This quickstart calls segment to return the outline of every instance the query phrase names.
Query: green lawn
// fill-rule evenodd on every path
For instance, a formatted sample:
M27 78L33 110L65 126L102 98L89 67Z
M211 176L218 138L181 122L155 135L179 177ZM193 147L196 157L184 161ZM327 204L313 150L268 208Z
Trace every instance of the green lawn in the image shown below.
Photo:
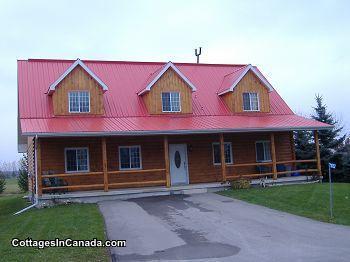
M109 256L106 248L47 248L40 250L33 248L15 248L11 246L10 242L12 238L25 239L29 237L33 239L46 239L51 240L56 238L87 239L91 239L95 238L105 240L104 222L96 204L76 204L59 206L52 208L38 209L34 208L17 216L13 216L12 214L28 205L22 198L22 195L14 195L12 196L0 196L0 247L1 261L109 261Z
M6 184L5 188L6 187L4 192L2 193L7 195L10 194L16 194L20 193L20 190L17 183L17 179L15 178L8 178L10 179L6 179Z
M240 199L251 203L256 204L302 216L326 222L329 222L346 225L350 225L350 184L340 183L333 183L334 199L334 219L330 222L329 215L329 183L324 183L322 184L315 184L280 186L265 188L256 188L236 190L232 190L232 189L220 192L220 194L234 198Z

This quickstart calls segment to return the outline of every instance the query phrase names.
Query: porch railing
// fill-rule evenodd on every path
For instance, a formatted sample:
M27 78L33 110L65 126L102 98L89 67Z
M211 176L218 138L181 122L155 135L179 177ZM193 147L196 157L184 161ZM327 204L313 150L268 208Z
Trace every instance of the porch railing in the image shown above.
M42 191L49 191L76 189L93 188L104 189L106 183L97 183L93 184L86 184L72 185L54 186L50 186L42 187ZM153 186L162 185L162 186L166 185L166 179L159 180L148 181L136 182L122 182L108 183L107 186L110 187L114 187L119 186L123 187L142 186L146 186L155 185ZM96 176L94 175L101 176L103 179L104 172L88 172L86 173L70 173L58 174L42 175L42 179L62 178L65 179L70 178ZM107 174L110 179L112 175L129 174L135 174L146 173L165 172L165 168L160 169L147 169L139 170L119 171L121 170L115 171L108 171Z
M316 168L291 168L291 170L281 171L277 171L277 167L275 172L271 171L259 173L243 174L242 175L234 174L233 175L227 174L226 177L227 180L245 178L273 177L276 178L280 176L288 174L303 173L318 173L319 170ZM285 161L267 162L244 163L240 164L226 164L227 167L240 168L240 167L269 166L271 167L271 170L273 170L272 166L275 165L280 165L291 164L293 167L298 164L303 163L305 164L310 163L316 163L317 165L317 159L311 159L307 160L289 160ZM239 173L237 172L232 172L235 173Z

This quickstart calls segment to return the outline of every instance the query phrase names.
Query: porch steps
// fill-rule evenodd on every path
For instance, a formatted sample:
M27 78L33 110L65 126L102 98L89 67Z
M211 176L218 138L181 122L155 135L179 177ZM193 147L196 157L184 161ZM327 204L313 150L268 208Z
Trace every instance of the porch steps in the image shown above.
M195 188L193 189L188 189L172 190L170 191L170 195L180 195L184 194L187 195L196 194L207 193L208 191L208 189L206 188Z

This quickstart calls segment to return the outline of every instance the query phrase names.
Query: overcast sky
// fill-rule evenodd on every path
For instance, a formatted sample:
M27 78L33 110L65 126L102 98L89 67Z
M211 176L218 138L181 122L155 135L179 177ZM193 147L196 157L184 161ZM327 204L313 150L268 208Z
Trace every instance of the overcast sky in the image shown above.
M258 66L279 93L296 113L307 115L311 114L315 92L323 95L330 111L343 121L348 132L350 125L349 105L350 65L350 1L203 1L178 1L71 1L8 1L0 0L0 117L2 123L0 130L0 161L8 161L17 159L17 101L16 60L32 58L89 59L147 61L195 62L194 47L203 46L201 62L210 63L250 63Z

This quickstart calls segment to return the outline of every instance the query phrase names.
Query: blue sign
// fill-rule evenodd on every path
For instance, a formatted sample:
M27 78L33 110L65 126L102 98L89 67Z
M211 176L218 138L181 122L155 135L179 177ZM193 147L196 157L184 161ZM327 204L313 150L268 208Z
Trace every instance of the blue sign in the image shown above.
M329 163L329 168L334 169L336 169L336 164L334 163Z

